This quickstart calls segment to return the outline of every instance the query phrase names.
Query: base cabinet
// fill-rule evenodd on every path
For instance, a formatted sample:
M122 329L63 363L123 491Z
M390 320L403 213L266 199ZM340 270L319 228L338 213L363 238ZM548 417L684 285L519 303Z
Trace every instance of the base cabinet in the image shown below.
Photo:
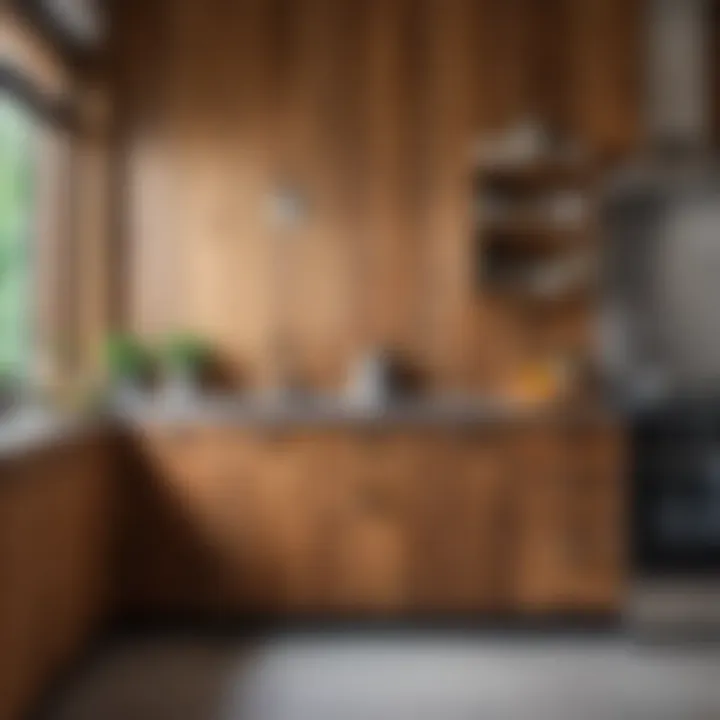
M105 619L111 594L110 556L113 539L112 491L108 446L104 439L81 438L6 457L0 463L0 719L23 718L46 689L83 653Z
M134 472L136 491L129 509L137 532L127 540L124 566L127 609L284 615L418 615L535 613L615 610L622 587L622 502L618 438L599 431L480 428L461 429L194 429L176 433L160 428L138 434L142 472Z
M541 432L528 433L517 445L517 453L513 456L514 494L513 534L516 546L513 562L513 601L521 612L530 612L594 610L601 611L619 607L623 583L623 563L624 531L622 461L619 439L608 433L576 431L564 434Z
M506 601L505 583L509 549L505 532L509 497L503 462L505 438L497 434L484 432L464 432L458 435L451 433L430 438L427 443L428 454L424 463L425 470L415 478L412 487L412 516L408 527L411 543L408 605L414 610L430 614L482 612L500 612Z

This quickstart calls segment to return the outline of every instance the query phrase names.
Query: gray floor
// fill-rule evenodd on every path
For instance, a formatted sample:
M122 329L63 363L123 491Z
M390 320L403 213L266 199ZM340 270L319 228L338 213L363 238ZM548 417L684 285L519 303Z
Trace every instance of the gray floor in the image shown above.
M137 640L124 642L86 674L52 716L52 720L547 720L720 720L720 648L648 647L617 639L492 639L470 636L360 634L356 633L312 635L288 634L250 642L213 639Z

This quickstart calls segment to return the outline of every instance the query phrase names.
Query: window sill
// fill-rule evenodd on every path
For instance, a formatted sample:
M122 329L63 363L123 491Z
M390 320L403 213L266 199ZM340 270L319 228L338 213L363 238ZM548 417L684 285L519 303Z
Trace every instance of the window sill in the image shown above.
M15 410L0 418L0 459L44 449L55 444L72 441L91 433L97 429L97 422L84 417L57 413L50 411L31 408Z

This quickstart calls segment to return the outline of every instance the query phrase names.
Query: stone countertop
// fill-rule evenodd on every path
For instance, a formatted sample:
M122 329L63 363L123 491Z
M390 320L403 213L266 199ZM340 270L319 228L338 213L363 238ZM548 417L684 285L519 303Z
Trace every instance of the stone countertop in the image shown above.
M91 436L107 427L105 420L99 417L73 416L51 412L46 410L33 410L10 413L0 419L0 458L7 458L41 450L63 443L67 443Z
M617 420L615 415L607 409L587 404L581 406L557 405L536 406L486 398L448 399L428 399L408 401L398 401L376 406L363 406L336 398L315 398L304 400L263 400L226 396L206 396L194 399L169 401L158 398L140 398L116 404L112 413L118 422L132 426L143 425L177 426L200 425L275 426L308 427L500 425L504 424L537 423L577 425L607 423Z
M574 426L616 424L620 421L621 415L599 405L531 406L489 399L430 399L411 401L400 401L377 407L355 405L337 398L317 398L288 401L225 396L205 396L182 402L172 402L155 397L139 397L117 404L107 413L88 416L70 416L47 412L22 412L0 418L0 458L36 451L60 443L73 441L113 427L157 426L170 428L200 426L291 428L322 428L467 427L495 427L505 425L533 424Z

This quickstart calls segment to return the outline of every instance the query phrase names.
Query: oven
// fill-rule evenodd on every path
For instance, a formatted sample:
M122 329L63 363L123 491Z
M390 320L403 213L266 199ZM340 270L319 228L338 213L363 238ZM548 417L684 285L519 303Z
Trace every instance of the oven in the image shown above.
M685 633L698 628L704 637L711 630L716 634L720 626L720 399L705 398L686 401L674 401L636 415L633 420L631 450L631 494L629 528L632 571L628 615L635 628Z
M717 405L711 402L681 403L648 413L636 419L633 430L632 453L632 495L631 510L632 562L636 575L643 577L663 576L712 576L720 570L720 400Z

